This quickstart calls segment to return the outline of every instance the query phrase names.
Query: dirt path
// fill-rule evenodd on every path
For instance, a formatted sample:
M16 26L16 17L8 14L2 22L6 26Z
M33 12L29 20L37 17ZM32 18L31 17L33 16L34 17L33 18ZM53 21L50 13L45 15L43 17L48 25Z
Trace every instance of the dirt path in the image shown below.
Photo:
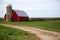
M31 33L36 34L36 36L40 38L42 40L60 40L60 33L51 31L44 30L36 28L28 27L19 26L13 25L1 24L2 25L14 28L19 29L30 32Z

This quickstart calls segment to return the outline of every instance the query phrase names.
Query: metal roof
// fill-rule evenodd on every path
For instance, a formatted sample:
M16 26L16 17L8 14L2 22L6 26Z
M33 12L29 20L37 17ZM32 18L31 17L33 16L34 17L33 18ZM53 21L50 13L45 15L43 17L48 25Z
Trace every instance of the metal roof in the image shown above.
M23 16L26 17L28 16L27 13L21 10L14 10L17 14L18 16L22 16L23 18Z

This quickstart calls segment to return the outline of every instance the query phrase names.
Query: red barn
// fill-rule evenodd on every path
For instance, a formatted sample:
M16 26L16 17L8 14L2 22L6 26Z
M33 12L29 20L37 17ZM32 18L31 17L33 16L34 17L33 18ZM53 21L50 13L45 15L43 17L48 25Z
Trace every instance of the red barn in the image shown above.
M12 10L12 14L11 21L16 21L14 22L21 21L28 21L29 19L27 14L26 13L26 12L19 10ZM4 20L5 22L7 20L6 15L5 13Z

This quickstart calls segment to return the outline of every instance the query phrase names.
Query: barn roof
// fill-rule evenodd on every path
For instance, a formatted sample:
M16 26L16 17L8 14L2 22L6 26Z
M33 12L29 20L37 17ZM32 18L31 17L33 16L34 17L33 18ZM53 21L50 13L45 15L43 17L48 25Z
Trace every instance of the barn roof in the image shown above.
M28 16L27 13L21 10L14 10L17 14L19 16L23 16L21 17L25 16L24 17Z

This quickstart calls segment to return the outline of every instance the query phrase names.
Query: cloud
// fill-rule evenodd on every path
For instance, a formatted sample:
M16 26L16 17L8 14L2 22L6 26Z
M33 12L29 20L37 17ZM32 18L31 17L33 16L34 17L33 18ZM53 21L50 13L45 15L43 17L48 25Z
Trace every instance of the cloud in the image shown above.
M0 8L4 8L1 10L5 12L7 10L5 8L7 4L12 4L13 7L13 9L23 10L26 11L31 18L31 16L59 16L60 15L59 13L60 13L59 11L59 0L4 0L4 1L2 1L2 4L0 4L0 5L2 5L2 6L0 6ZM57 15L55 15L56 13ZM2 7L3 6L3 7ZM4 10L5 10L5 11ZM4 13L3 14L4 14Z

